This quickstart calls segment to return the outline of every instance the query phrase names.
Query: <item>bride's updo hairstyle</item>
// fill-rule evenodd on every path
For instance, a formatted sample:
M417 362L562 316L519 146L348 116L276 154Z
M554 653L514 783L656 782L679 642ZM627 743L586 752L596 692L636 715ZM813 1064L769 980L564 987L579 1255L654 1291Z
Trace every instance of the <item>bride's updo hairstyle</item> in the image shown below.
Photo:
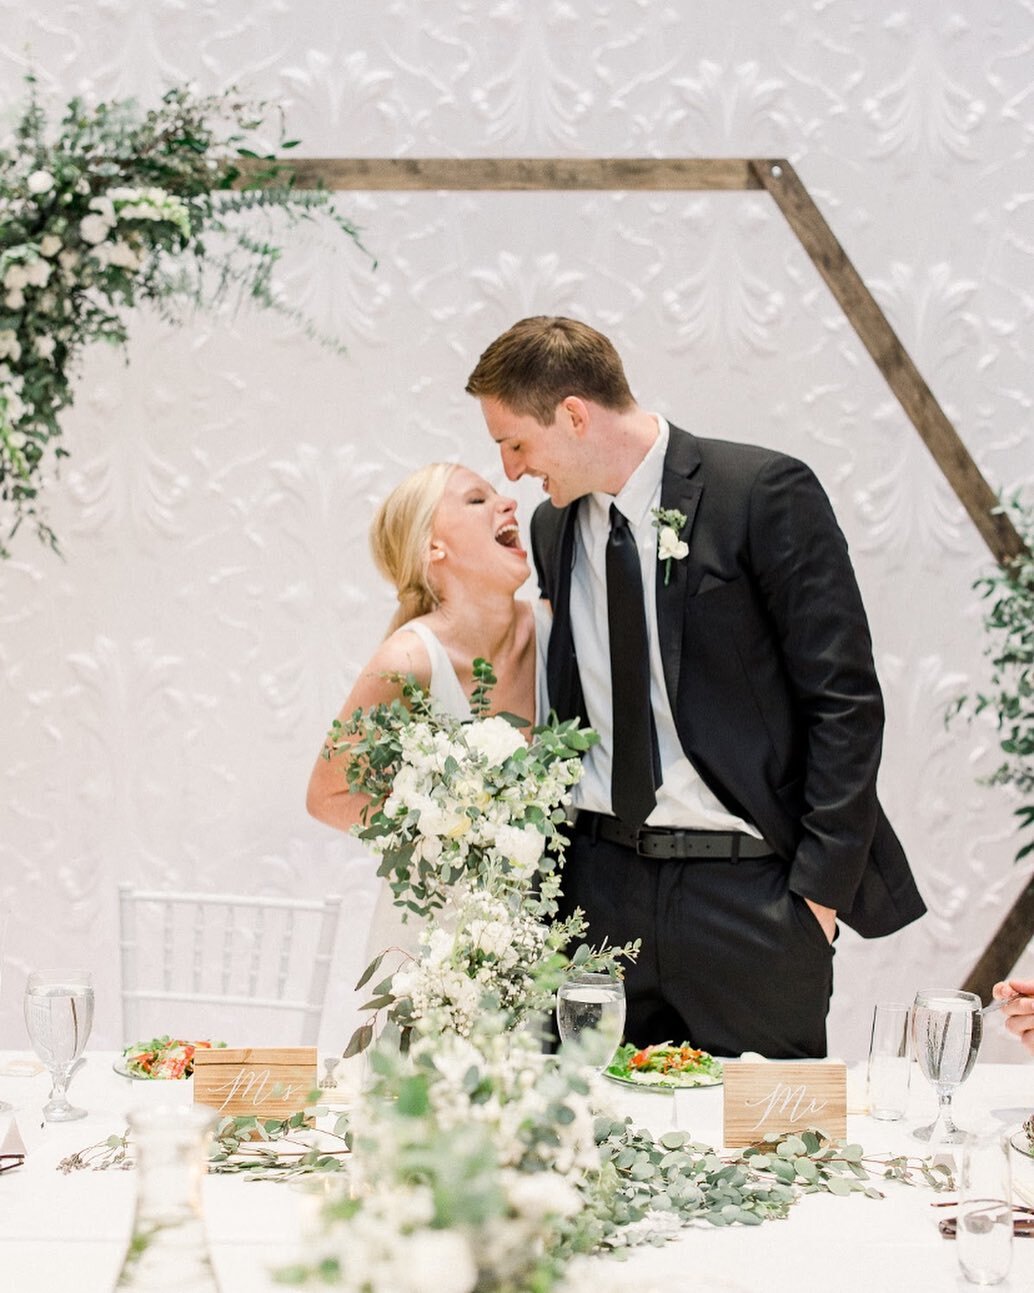
M411 619L429 612L439 603L429 581L430 549L433 519L455 464L433 463L414 472L393 489L378 509L370 529L370 547L377 569L396 587L399 605L389 625L387 636Z

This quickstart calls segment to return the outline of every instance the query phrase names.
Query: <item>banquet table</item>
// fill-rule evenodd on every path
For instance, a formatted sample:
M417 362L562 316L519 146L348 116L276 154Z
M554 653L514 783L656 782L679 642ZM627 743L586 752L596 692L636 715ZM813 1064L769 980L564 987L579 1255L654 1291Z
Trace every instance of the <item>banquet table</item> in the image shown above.
M773 1288L854 1293L967 1289L957 1267L954 1242L940 1237L936 1222L952 1209L930 1207L941 1196L929 1190L886 1181L883 1200L810 1194L793 1207L788 1219L751 1228L693 1225L666 1246L636 1248L624 1264L600 1257L602 1286L619 1272L623 1286L644 1293L689 1289L729 1293L770 1293ZM73 1102L89 1110L86 1119L66 1124L43 1124L40 1113L49 1091L49 1075L12 1076L5 1073L16 1055L0 1053L0 1098L15 1106L13 1114L0 1114L0 1141L13 1117L27 1149L25 1166L0 1174L0 1291L14 1293L75 1289L78 1293L107 1293L115 1282L130 1233L135 1199L135 1172L118 1170L59 1172L56 1164L67 1155L123 1131L125 1112L143 1102L192 1100L191 1082L138 1083L116 1074L111 1053L89 1053L69 1092ZM204 1182L204 1214L214 1265L223 1293L257 1293L278 1288L271 1271L302 1257L310 1197L291 1183L246 1180L237 1175L210 1175ZM704 1143L719 1145L722 1132L722 1088L665 1093L632 1091L610 1084L614 1109L656 1133L678 1127ZM1004 1128L1017 1126L1034 1107L1034 1065L978 1064L955 1100L960 1125L993 1118ZM879 1122L850 1109L863 1106L864 1078L860 1065L849 1067L848 1138L862 1144L867 1154L928 1152L910 1134L936 1110L932 1092L915 1072L908 1112L899 1122ZM1034 1238L1014 1241L1012 1271L1002 1291L1034 1290Z

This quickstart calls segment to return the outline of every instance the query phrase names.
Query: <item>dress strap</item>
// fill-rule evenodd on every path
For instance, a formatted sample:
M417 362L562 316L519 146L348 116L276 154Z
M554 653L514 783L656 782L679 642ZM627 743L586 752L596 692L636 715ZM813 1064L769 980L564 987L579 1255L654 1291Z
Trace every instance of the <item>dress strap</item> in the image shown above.
M465 721L472 717L469 702L446 650L434 632L419 620L412 620L401 626L398 631L409 631L418 636L428 651L431 669L430 692L433 699L453 716Z

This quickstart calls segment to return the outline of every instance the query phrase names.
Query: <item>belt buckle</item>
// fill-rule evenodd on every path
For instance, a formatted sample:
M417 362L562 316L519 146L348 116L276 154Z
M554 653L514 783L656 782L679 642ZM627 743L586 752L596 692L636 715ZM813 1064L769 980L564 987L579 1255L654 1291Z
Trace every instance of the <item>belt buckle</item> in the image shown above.
M636 830L633 843L634 845L636 856L643 858L650 858L652 855L644 850L643 845L650 838L644 827L640 827Z

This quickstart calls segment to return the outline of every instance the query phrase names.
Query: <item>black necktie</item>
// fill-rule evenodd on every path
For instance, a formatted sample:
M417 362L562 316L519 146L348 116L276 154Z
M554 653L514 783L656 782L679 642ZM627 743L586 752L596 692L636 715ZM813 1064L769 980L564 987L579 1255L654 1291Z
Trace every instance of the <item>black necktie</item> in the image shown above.
M636 829L641 826L655 805L655 738L650 697L649 654L641 566L635 540L624 515L612 504L610 510L611 527L606 552L606 567L612 696L613 751L612 770L612 811L620 820Z

